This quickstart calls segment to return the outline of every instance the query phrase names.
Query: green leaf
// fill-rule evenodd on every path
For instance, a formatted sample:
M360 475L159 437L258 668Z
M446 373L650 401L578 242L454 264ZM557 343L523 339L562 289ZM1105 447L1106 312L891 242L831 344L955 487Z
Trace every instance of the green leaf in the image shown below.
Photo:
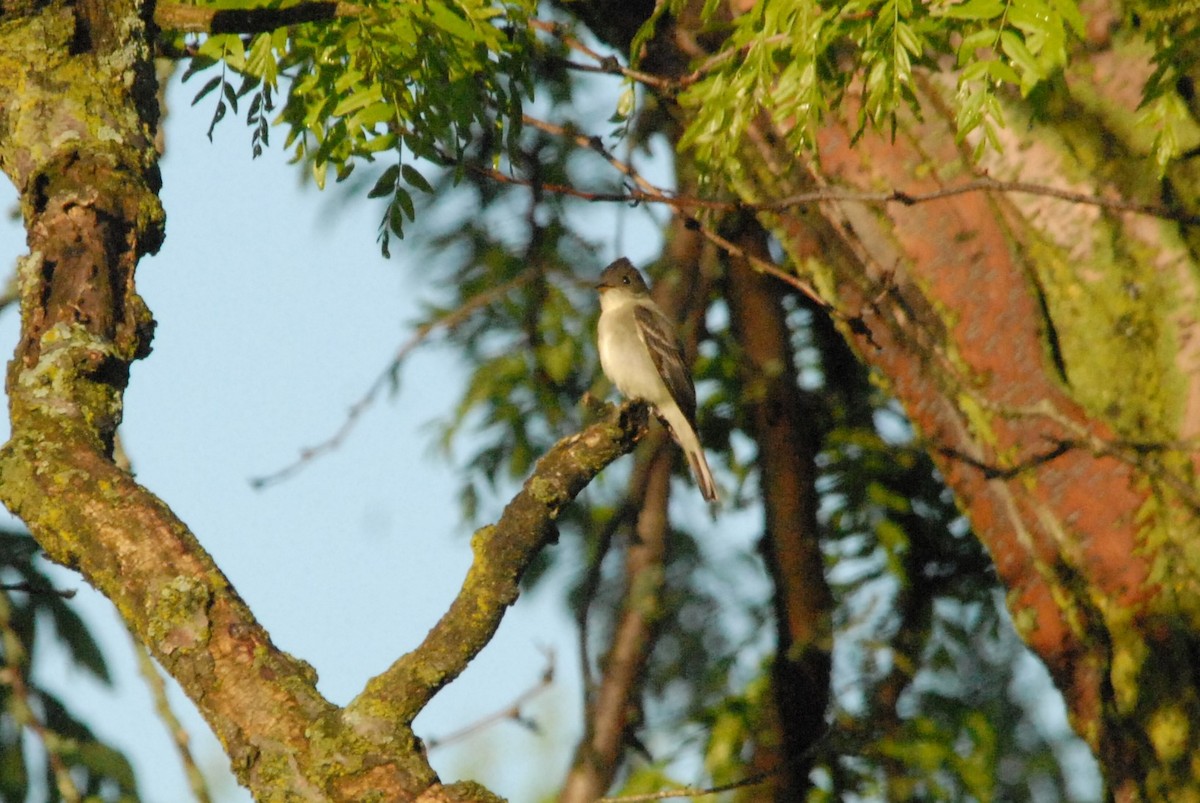
M227 108L224 100L220 100L214 110L214 114L207 132L207 137L211 142L213 138L213 132L217 124L223 119L227 112Z
M193 99L191 105L195 105L201 100L221 85L223 80L222 76L215 76L208 81L204 85L197 93Z
M260 78L263 82L272 87L276 86L277 78L277 62L274 49L274 38L272 34L257 34L253 40L246 61L245 71Z
M1004 0L967 0L967 2L950 5L942 8L937 11L938 16L953 19L958 19L978 21L985 21L995 19L1003 15L1007 4Z
M539 351L538 357L547 375L555 382L564 383L570 376L577 362L577 355L575 345L571 340L565 338L553 345L545 344Z
M400 173L400 167L397 165L391 165L380 176L372 188L368 193L368 198L377 198L389 196L393 194L397 183L397 179Z
M404 234L403 228L404 224L404 217L401 209L398 203L394 200L389 206L387 220L390 231L403 240Z
M397 186L395 192L395 203L399 206L410 221L415 219L415 210L412 197L406 190L401 187Z
M237 106L238 96L231 83L224 83L222 87L225 98L232 110L236 114L238 110Z
M1012 30L1004 30L1001 34L1001 47L1004 53L1009 57L1020 76L1020 87L1023 96L1028 94L1033 87L1045 77L1040 65L1026 46L1024 40Z
M218 59L197 54L191 58L181 78L182 82L187 82L192 76L215 65Z
M120 792L137 795L137 786L134 771L128 759L118 750L97 741L91 741L80 744L76 754L77 761L95 775L116 783Z
M1086 23L1083 15L1080 10L1078 0L1050 0L1050 4L1054 10L1067 25L1075 36L1081 39L1086 35Z
M440 28L466 43L473 43L480 42L483 38L479 30L470 25L468 21L452 11L440 2L428 2L427 8L431 21Z
M408 164L404 164L401 168L402 174L406 182L410 185L428 194L433 194L434 190L433 188L420 171Z
M324 189L328 166L328 162L321 160L314 160L311 167L311 173L315 183L319 189Z
M95 678L105 684L111 684L112 679L100 647L83 621L66 600L55 596L46 602L42 607L50 612L56 632L68 649L72 659L77 665L85 669Z
M980 61L976 61L978 50L989 50L995 46L998 38L998 32L992 28L985 28L967 34L962 39L957 49L958 65L969 70L974 69L978 70ZM964 80L971 80L965 76Z
M376 83L364 86L360 86L351 94L341 99L330 114L335 117L344 116L348 113L377 103L382 100L382 87Z
M1193 125L1186 102L1176 92L1170 91L1152 100L1139 111L1136 119L1139 126L1155 132L1152 149L1153 160L1159 177L1164 175L1168 166L1180 154L1182 139Z

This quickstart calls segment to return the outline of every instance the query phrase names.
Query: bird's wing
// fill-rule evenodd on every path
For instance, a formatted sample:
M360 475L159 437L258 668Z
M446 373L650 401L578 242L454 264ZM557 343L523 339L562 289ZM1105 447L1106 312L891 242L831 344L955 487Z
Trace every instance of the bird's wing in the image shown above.
M658 308L649 304L637 304L633 310L639 336L645 345L660 376L689 423L694 427L696 407L696 398L694 386L683 356L683 350L672 323Z

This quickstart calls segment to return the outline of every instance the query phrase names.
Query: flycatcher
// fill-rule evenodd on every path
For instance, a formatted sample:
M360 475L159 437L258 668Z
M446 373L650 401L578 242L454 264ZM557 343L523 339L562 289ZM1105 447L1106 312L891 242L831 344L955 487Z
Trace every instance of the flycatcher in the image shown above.
M619 258L603 271L596 287L600 295L601 313L598 324L598 350L603 371L623 395L632 400L642 400L652 405L686 455L702 495L709 502L717 501L716 487L702 447L697 436L695 423L696 397L693 383L683 357L683 349L673 324L652 299L647 284L639 271L626 258Z

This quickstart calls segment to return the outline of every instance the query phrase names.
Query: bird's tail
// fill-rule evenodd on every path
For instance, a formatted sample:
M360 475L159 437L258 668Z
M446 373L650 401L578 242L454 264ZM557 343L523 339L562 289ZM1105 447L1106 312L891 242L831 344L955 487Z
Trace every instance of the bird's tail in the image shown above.
M672 435L684 452L687 458L696 482L705 500L711 503L719 501L716 485L702 447L691 422L687 420L681 412L675 410L673 415L665 416Z
M685 452L688 458L694 477L701 492L706 501L714 503L719 501L718 495L713 477L702 449L698 448L694 451Z

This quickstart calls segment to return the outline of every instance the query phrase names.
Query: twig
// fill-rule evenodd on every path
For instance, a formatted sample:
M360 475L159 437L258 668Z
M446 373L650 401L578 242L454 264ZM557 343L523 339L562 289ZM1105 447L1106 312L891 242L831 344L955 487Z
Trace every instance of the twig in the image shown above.
M779 773L778 769L755 774L737 781L713 787L704 788L696 787L685 787L640 794L605 797L598 799L595 803L635 803L685 797L700 797L711 796L738 789L750 787L760 784Z
M1059 441L1047 451L1021 460L1009 466L999 466L978 459L956 448L935 444L930 444L930 449L949 459L964 463L980 471L987 480L1011 480L1026 472L1040 467L1064 455L1078 444L1066 441Z
M149 654L131 630L130 633L133 649L137 658L139 670L154 700L156 713L166 727L183 765L189 786L197 803L210 803L211 799L205 778L195 761L189 746L190 738L189 733L179 720L170 705L163 679Z
M77 593L75 589L58 589L51 587L34 585L25 580L21 582L8 584L0 584L0 591L8 592L9 591L23 592L33 595L51 595L58 596L64 599L72 599Z
M557 37L569 48L583 54L596 61L596 66L585 65L567 61L563 64L570 69L621 76L666 91L674 89L677 82L663 77L622 66L615 56L598 53L568 32L566 26L557 23L534 19L529 21L530 27Z
M1009 420L1020 418L1037 417L1048 420L1067 432L1071 437L1043 437L1050 450L1007 465L1000 465L983 461L954 448L934 443L925 443L921 448L936 452L949 459L956 460L981 471L986 479L1010 480L1029 470L1035 469L1056 459L1075 449L1085 449L1093 455L1110 457L1139 470L1169 486L1193 511L1200 512L1200 493L1188 479L1157 461L1146 458L1163 453L1193 455L1200 452L1200 439L1177 441L1140 441L1121 438L1105 438L1061 411L1048 399L1025 405L1009 405L990 399L977 390L963 388L984 409Z
M546 651L547 665L539 679L529 688L515 698L513 702L504 708L482 718L442 737L429 738L425 740L427 748L431 750L465 738L500 721L511 720L534 731L538 730L536 723L522 715L521 709L533 699L545 692L553 685L555 670L554 654Z
M520 594L520 579L539 551L558 536L557 520L569 503L610 462L631 451L647 430L645 406L627 403L605 418L558 442L540 458L522 488L508 503L496 524L479 528L472 538L473 561L454 600L420 645L367 683L365 689L343 709L345 718L363 717L408 725L440 689L458 677L495 633L505 613Z
M525 284L538 274L538 269L530 266L511 280L473 297L456 309L434 320L426 322L417 327L412 336L398 349L389 362L360 398L351 405L343 422L333 434L313 446L303 448L295 460L272 473L251 479L249 484L256 489L261 489L279 482L297 473L308 463L340 446L352 431L362 415L374 402L383 389L393 384L397 373L404 359L440 327L453 331L479 309L492 303L512 290Z
M1165 452L1177 452L1185 454L1195 454L1200 451L1200 440L1151 442L1102 437L1060 411L1048 400L1022 406L1008 406L974 393L977 401L986 408L1006 417L1037 416L1045 418L1057 424L1072 435L1074 439L1049 439L1056 444L1063 444L1067 448L1086 448L1094 455L1109 456L1144 472L1170 486L1193 511L1200 512L1200 493L1189 480L1157 462L1144 459L1149 455Z
M1087 194L1024 181L1004 181L984 176L958 185L924 193L911 193L899 188L882 192L850 191L831 187L793 195L767 204L748 204L747 207L763 211L781 210L821 201L841 201L877 204L900 203L906 207L975 192L995 192L1032 194L1122 212L1128 212L1171 220L1187 225L1200 225L1200 215L1177 212L1159 204L1151 204Z
M672 198L678 199L644 178L628 163L612 155L605 147L600 137L584 135L577 130L531 117L523 114L522 123L545 133L572 141L578 146L592 150L601 156L615 169L631 180L644 192L655 199L668 204ZM722 206L729 205L724 202L716 202ZM699 205L703 206L709 203L700 201Z

